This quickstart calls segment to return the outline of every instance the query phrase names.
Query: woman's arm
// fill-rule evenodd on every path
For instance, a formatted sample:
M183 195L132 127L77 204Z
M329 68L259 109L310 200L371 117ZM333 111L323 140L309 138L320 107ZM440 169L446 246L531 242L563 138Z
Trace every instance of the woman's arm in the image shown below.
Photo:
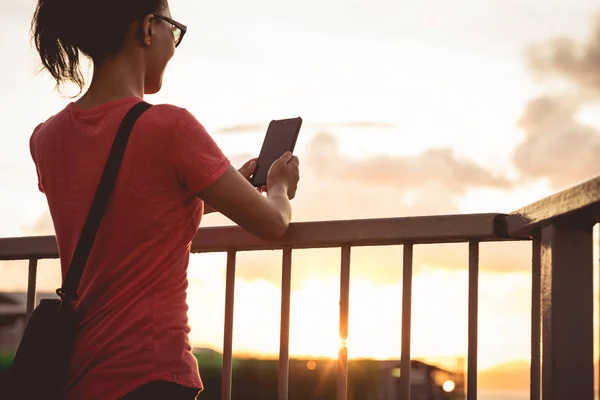
M238 171L240 174L250 182L252 174L255 172L256 166L257 158L253 158L245 163ZM215 208L205 203L204 205L204 209L203 216L210 213L219 212Z
M283 183L270 189L267 198L262 195L234 168L230 166L222 176L211 185L200 192L198 196L211 208L217 210L247 231L257 236L271 240L279 238L284 234L288 227L291 219L291 205L287 195L287 189Z

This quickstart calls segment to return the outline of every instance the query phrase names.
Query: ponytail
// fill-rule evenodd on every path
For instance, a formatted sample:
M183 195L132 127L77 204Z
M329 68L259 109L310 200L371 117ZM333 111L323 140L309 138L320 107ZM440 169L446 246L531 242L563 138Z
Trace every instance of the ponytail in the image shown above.
M73 32L69 32L69 23L67 19L69 8L75 2L68 0L39 0L33 17L31 29L34 42L44 68L48 70L56 82L56 87L65 82L74 82L82 91L84 84L84 80L80 68L79 49L68 36ZM70 21L71 25L76 21Z

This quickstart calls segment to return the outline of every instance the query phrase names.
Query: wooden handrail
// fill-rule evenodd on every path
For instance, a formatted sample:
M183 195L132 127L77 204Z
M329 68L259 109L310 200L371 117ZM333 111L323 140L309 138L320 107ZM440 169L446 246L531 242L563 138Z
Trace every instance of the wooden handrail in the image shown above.
M573 223L581 222L593 225L600 220L600 176L554 194L511 213L506 219L508 233L512 236L519 236L528 235L535 229L554 220L571 217Z
M261 239L235 226L200 228L191 246L192 253L282 249L287 247L296 248L315 248L338 247L342 245L363 246L393 245L408 242L415 244L466 242L470 240L486 241L519 240L518 237L507 238L504 230L506 214L461 214L415 217L328 221L293 223L284 237L276 241L272 241ZM0 238L0 260L13 260L59 258L55 236L32 236L32 237Z

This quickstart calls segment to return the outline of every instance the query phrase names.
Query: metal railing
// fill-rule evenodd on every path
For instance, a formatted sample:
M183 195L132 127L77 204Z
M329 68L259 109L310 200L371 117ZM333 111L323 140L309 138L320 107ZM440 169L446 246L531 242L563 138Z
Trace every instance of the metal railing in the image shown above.
M532 269L531 380L530 399L535 400L585 400L594 398L593 321L593 227L600 219L600 177L549 197L510 214L477 214L300 223L293 224L283 239L276 241L262 240L236 227L201 228L191 245L193 253L227 252L227 260L222 383L222 399L231 399L232 367L232 342L236 256L237 252L257 250L282 250L281 314L278 400L288 400L291 273L293 249L339 248L341 252L340 307L339 331L341 342L338 358L338 400L346 400L348 396L348 353L347 349L351 248L361 246L403 245L402 309L400 398L410 400L411 316L413 253L414 245L468 242L469 253L467 400L477 400L477 370L479 247L480 242L530 240L533 246ZM0 239L0 260L29 260L27 314L31 313L35 304L37 261L44 258L58 258L58 253L54 236Z

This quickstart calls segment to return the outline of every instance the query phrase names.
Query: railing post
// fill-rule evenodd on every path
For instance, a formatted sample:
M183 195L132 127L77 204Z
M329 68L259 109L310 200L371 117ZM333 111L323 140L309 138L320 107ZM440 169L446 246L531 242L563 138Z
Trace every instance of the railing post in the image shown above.
M35 307L36 299L36 290L37 272L38 258L32 258L29 260L28 283L27 299L26 310L26 317L28 321Z
M291 276L292 254L291 246L283 249L282 272L281 307L280 336L280 343L278 389L278 400L287 400L289 392L289 341L290 319Z
M228 251L227 256L226 285L225 308L224 333L223 359L222 374L222 381L221 400L230 400L232 387L232 350L233 328L234 302L235 277L236 261L236 251Z
M413 243L406 243L403 247L403 259L402 300L402 314L401 351L401 373L399 381L399 394L398 398L404 400L411 400L410 389L411 363L411 322L412 300L412 284L413 262Z
M541 267L542 323L542 400L592 400L594 396L594 366L593 311L593 244L592 225L583 227L569 225L562 223L555 223L542 229Z
M478 355L478 316L479 272L479 242L475 241L469 241L469 275L468 298L468 332L467 377L467 400L477 400L477 375L478 369L477 365Z
M541 353L541 258L541 232L537 229L532 236L532 292L531 315L531 354L530 377L530 400L540 400Z
M341 259L340 299L340 321L339 332L341 345L340 346L338 358L337 385L337 400L348 400L348 351L347 347L348 329L349 303L350 267L350 261L351 247L347 245L342 246Z

